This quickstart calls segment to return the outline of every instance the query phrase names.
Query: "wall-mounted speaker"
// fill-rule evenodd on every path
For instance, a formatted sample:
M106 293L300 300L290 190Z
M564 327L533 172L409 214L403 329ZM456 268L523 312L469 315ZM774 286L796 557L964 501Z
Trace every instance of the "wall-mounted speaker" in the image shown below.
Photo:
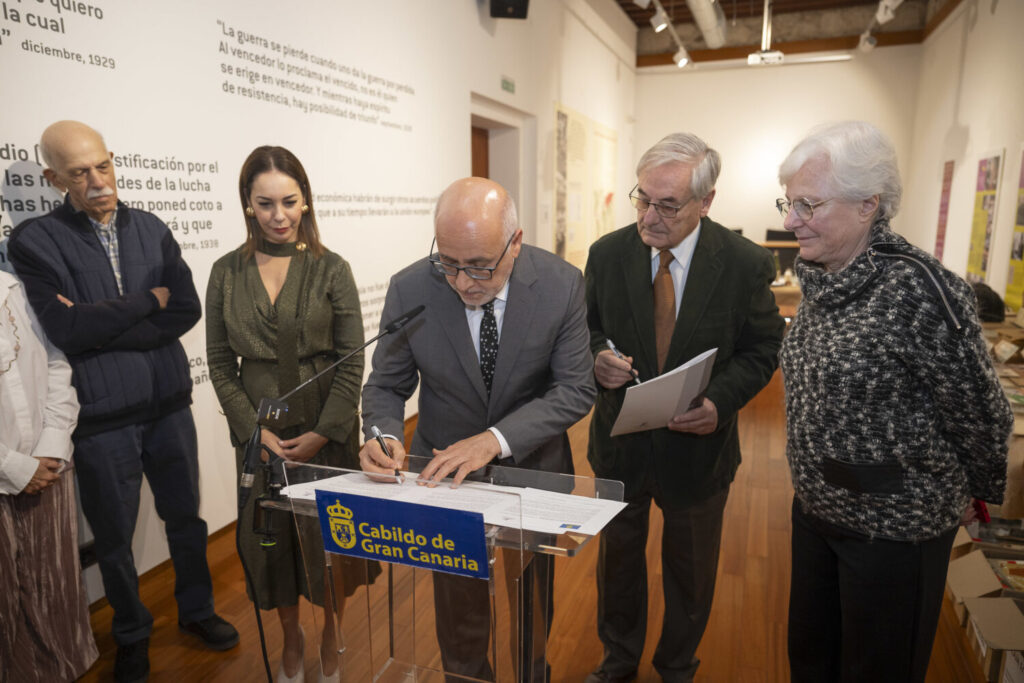
M494 18L503 18L526 19L527 15L529 0L490 0L490 16Z

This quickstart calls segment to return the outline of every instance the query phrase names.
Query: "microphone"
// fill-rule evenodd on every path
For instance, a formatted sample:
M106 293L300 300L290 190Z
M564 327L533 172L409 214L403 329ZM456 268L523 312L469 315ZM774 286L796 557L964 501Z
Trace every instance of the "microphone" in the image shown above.
M425 309L425 305L420 305L401 315L385 327L383 334L390 334L400 329Z

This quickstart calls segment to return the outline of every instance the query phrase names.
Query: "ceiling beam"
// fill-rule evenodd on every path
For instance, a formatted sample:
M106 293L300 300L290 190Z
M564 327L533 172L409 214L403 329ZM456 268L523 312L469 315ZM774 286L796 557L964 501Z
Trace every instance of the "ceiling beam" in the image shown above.
M948 0L933 16L927 23L924 29L924 37L926 38L960 5L962 0Z
M851 50L858 48L859 35L834 38L773 43L771 48L789 54ZM749 54L760 50L760 45L751 45L720 48L713 50L689 50L693 63L740 59L746 59ZM874 34L879 47L923 43L925 30L913 30ZM652 55L638 55L636 63L637 68L669 65L673 65L673 53L666 52Z

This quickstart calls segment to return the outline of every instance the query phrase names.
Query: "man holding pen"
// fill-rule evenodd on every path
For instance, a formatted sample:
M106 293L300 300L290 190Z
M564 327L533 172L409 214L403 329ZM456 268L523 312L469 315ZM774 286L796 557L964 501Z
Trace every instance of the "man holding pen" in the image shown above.
M637 212L637 222L603 237L591 247L586 269L588 320L599 392L591 426L588 456L596 476L624 481L627 506L602 532L598 564L598 633L605 649L602 663L586 680L591 683L633 680L643 650L647 617L645 551L651 499L663 510L665 524L662 551L665 617L653 664L665 681L692 681L699 663L695 655L709 615L714 589L724 507L740 458L736 413L768 382L775 369L784 326L769 286L774 277L773 259L767 251L707 218L721 162L718 153L692 134L672 134L645 152L637 167L638 183L629 196ZM658 377L710 348L719 348L702 405L673 417L663 428L610 437L629 382Z
M433 458L419 477L435 483L452 476L456 485L468 474L490 463L571 474L574 468L566 430L588 412L594 400L593 361L588 345L583 279L579 270L546 251L524 244L513 201L500 185L480 177L455 181L440 196L435 213L436 250L394 275L388 288L382 318L386 321L412 306L423 305L427 311L396 334L383 338L374 351L370 376L363 391L364 446L359 454L363 470L392 475L406 457L401 440L405 403L420 383L419 417L410 452ZM446 673L493 681L493 671L487 655L490 626L487 582L436 572L434 579L437 636ZM537 554L529 566L540 604L551 611L552 557ZM545 681L547 662L526 652L520 670L522 677ZM385 448L374 438L373 427L379 427Z

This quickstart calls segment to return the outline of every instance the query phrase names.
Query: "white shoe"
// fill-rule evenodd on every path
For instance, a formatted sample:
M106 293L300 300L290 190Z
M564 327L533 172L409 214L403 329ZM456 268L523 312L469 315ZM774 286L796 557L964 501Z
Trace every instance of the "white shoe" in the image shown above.
M290 677L285 673L283 662L278 671L276 679L276 683L304 683L304 671L303 666L300 665L300 667L294 676Z
M300 659L300 665L294 676L289 677L285 672L283 661L281 663L276 678L276 683L304 683L304 654ZM300 649L304 652L304 631L300 628Z
M338 668L329 676L325 676L323 672L322 665L319 670L318 675L318 683L340 683L340 662Z

